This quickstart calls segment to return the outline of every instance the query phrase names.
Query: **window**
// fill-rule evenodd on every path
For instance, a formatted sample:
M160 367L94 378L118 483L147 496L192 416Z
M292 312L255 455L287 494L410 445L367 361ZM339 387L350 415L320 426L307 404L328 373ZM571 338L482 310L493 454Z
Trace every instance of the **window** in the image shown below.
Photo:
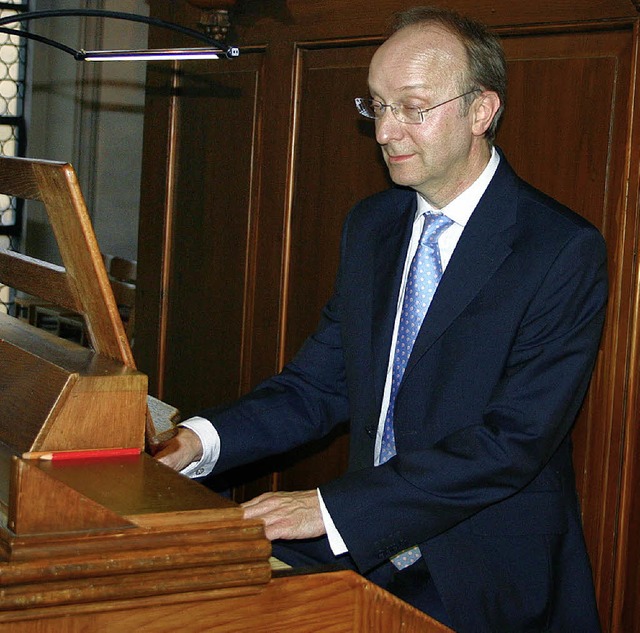
M0 33L0 154L7 156L18 156L23 155L25 140L24 104L26 61L26 39L11 35ZM18 249L22 222L22 201L6 196L0 195L0 248ZM0 1L0 16L4 17L28 10L28 2L23 0ZM9 312L13 302L11 289L0 284L0 311ZM20 29L21 25L15 24L10 27Z

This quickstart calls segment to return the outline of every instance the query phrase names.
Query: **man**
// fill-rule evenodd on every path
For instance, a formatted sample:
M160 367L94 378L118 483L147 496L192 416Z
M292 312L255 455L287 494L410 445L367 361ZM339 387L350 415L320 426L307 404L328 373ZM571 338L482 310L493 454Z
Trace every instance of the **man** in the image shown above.
M599 632L589 564L584 545L571 460L570 430L584 395L597 352L607 293L605 250L601 236L588 222L521 181L492 142L505 99L505 61L499 42L481 26L449 11L422 7L398 15L397 29L372 57L369 75L371 98L356 100L362 114L375 119L376 137L396 188L360 202L345 221L336 291L323 312L319 327L284 371L232 406L191 421L157 458L189 473L217 472L294 447L325 434L345 418L351 421L350 471L317 491L266 494L244 504L246 517L262 518L277 557L295 564L331 562L354 569L461 633Z

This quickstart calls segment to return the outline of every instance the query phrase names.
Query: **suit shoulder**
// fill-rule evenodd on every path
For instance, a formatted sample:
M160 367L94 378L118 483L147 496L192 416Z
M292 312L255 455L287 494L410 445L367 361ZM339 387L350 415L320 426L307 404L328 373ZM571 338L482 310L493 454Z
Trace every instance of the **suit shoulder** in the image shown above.
M580 233L585 234L595 233L600 235L600 231L586 218L572 210L556 199L545 193L526 181L518 175L509 163L499 148L501 159L497 172L490 186L490 190L503 205L503 209L514 208L517 217L515 221L534 231L543 230L546 235L556 234L559 239L568 238L570 234Z
M526 182L521 180L520 192L521 212L530 215L531 221L543 224L546 228L548 233L551 228L561 233L592 232L600 235L600 230L586 218L555 199Z

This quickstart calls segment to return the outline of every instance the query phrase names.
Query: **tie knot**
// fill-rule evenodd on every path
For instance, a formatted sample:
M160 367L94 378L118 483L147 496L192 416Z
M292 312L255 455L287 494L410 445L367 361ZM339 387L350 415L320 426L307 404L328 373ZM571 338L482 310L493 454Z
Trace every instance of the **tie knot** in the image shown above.
M453 222L450 218L441 213L427 213L425 216L425 220L423 230L419 241L424 245L434 245L437 241L441 233L449 227Z

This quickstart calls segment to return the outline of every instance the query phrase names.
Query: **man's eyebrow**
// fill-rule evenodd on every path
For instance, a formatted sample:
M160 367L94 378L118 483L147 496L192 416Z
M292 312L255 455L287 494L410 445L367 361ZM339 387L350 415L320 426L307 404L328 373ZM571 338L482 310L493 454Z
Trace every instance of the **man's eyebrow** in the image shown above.
M416 90L424 90L430 93L433 92L432 87L427 84L412 84L410 85L402 86L398 88L398 92L408 92ZM369 90L371 93L375 92L374 88L369 85Z
M398 90L403 91L409 91L418 89L422 89L430 91L431 89L429 85L425 84L410 84L412 85L403 86Z

